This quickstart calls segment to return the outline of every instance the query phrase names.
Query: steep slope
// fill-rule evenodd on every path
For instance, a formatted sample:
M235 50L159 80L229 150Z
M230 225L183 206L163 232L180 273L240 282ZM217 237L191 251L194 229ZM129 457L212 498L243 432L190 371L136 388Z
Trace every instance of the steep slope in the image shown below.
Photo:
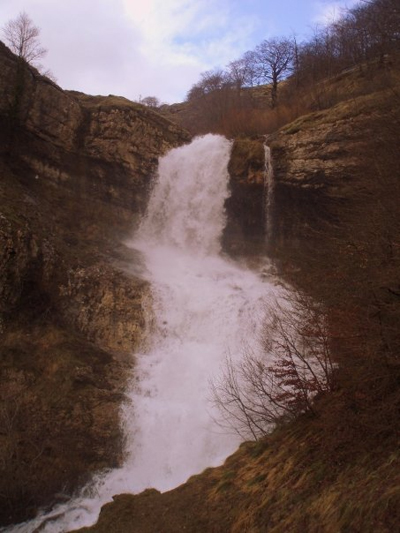
M276 432L260 443L246 443L219 468L208 469L173 491L161 494L154 490L148 490L139 495L118 495L113 502L104 506L97 524L93 527L80 529L78 533L152 533L156 531L175 533L182 531L224 533L284 533L288 532L333 533L344 531L373 533L391 531L397 528L399 519L399 453L394 441L387 441L373 450L361 445L354 447L351 456L348 449L339 451L327 446L325 428L317 421L301 419L298 423Z
M128 533L161 531L171 533L179 531L247 532L388 532L398 528L400 501L399 415L400 411L400 308L398 275L400 267L400 168L399 147L400 109L398 68L390 72L374 73L379 78L372 83L368 75L355 71L344 77L344 87L349 87L356 77L366 75L364 95L344 90L340 101L330 108L301 117L269 138L274 163L275 175L270 249L282 274L295 285L320 301L326 313L332 353L337 363L334 392L315 398L316 417L302 415L295 421L278 428L262 442L245 444L219 468L207 470L176 489L162 494L150 489L139 495L120 495L103 508L97 525L79 531ZM232 244L254 215L261 220L261 202L252 203L254 183L261 182L260 140L236 142L236 153L241 153L239 160L231 163L233 197L230 201L237 215L226 238L232 252L237 252ZM239 211L246 203L254 208L255 212ZM332 82L335 92L339 81L335 78Z
M128 253L122 242L145 207L158 157L170 148L188 141L188 134L150 110L118 97L94 97L66 92L17 58L0 42L0 280L0 424L0 524L31 517L37 507L69 494L95 470L118 464L123 448L118 421L125 381L133 363L131 355L141 339L144 323L144 308L149 297L147 284L127 270L127 264L135 264L140 272L140 258Z

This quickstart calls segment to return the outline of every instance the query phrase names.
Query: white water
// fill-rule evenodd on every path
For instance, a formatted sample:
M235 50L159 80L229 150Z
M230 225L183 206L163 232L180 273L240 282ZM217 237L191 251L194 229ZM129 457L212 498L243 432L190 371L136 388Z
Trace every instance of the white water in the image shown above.
M220 237L225 224L224 201L228 195L227 165L231 147L230 142L219 136L208 135L197 139L190 145L173 150L160 161L159 178L149 203L148 212L131 246L143 252L147 276L152 285L153 320L149 320L146 347L138 356L127 404L123 411L124 427L128 444L127 457L124 466L94 480L92 485L83 491L82 496L25 525L14 527L13 532L30 532L45 521L45 527L39 531L59 533L94 523L103 504L116 494L124 492L137 493L150 486L165 491L182 483L191 475L220 463L238 447L238 436L227 435L214 423L209 401L209 380L218 374L228 352L233 359L240 357L242 344L257 339L264 303L277 295L279 289L252 272L220 256Z
M266 144L264 145L265 155L265 178L266 200L266 215L265 219L266 225L266 230L267 244L273 233L273 214L274 192L274 177L272 161L271 152L270 147Z

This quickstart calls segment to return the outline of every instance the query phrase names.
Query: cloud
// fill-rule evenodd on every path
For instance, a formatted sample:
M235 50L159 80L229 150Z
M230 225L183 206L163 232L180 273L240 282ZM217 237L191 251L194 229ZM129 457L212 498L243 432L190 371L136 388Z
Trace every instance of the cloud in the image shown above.
M315 2L314 8L315 10L315 14L313 18L313 22L325 26L338 20L346 11L346 10L351 8L358 4L360 0L347 0L325 1L322 0Z
M241 55L247 46L251 46L250 39L256 20L254 15L245 13L239 16L238 8L244 8L240 0L71 0L67 2L55 2L51 0L0 0L0 19L13 18L24 9L41 29L41 42L49 51L44 61L45 67L51 69L62 87L97 94L121 94L132 99L150 95L156 96L163 101L173 102L184 98L191 85L197 81L201 72L217 66L223 67L230 61Z
M246 0L138 0L70 0L62 2L51 0L0 0L0 19L5 21L16 16L24 9L41 29L41 42L50 51L43 62L45 67L51 69L62 87L79 90L92 94L119 94L131 99L147 96L156 96L163 101L172 102L182 100L189 89L199 78L201 72L217 67L223 67L266 38L272 36L272 31L281 33L288 25L295 30L298 24L303 26L311 20L310 5L314 7L315 20L326 21L332 8L344 5L345 1L302 0L300 7L298 0ZM356 0L347 0L351 5Z
M240 55L246 47L253 29L253 17L236 17L234 11L236 2L231 0L149 0L145 3L139 0L123 0L124 14L134 31L140 35L140 53L147 66L145 75L148 80L154 79L154 87L163 86L163 94L161 98L171 101L171 95L180 91L183 99L182 88L187 92L192 84L198 79L200 72L218 66L223 66Z
M250 18L234 18L234 12L235 2L224 0L149 0L144 7L138 0L123 0L125 11L134 26L142 33L142 52L150 61L164 62L172 65L177 64L181 65L186 64L207 68L214 64L216 57L219 62L231 59L243 50L243 46L252 30Z

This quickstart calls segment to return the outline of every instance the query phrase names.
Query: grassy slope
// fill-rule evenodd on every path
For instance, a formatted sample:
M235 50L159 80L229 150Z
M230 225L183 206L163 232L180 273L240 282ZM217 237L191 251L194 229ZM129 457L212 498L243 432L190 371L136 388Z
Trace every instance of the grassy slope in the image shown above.
M261 532L277 533L296 532L387 532L396 530L400 520L400 453L395 441L388 440L371 449L362 442L351 444L351 448L331 449L326 441L332 440L319 420L300 419L288 427L278 429L262 442L245 444L219 468L211 469L191 478L186 484L170 492L161 495L156 491L147 491L137 496L124 495L116 497L115 502L104 507L98 524L91 528L84 528L79 532L150 533L156 532L171 533L179 531L224 533Z

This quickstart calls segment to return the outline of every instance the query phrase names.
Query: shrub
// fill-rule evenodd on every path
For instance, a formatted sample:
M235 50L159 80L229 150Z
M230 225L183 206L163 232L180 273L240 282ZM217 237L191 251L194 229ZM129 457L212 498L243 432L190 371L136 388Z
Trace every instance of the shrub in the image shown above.
M240 362L234 362L231 356L226 357L225 366L220 377L211 383L212 401L219 411L220 417L217 421L222 426L232 428L244 438L252 437L256 440L269 432L277 423L294 418L304 412L316 415L317 411L314 401L315 396L335 389L334 366L330 349L331 337L323 308L310 298L298 293L281 302L274 302L266 311L264 325L257 349L246 347Z

